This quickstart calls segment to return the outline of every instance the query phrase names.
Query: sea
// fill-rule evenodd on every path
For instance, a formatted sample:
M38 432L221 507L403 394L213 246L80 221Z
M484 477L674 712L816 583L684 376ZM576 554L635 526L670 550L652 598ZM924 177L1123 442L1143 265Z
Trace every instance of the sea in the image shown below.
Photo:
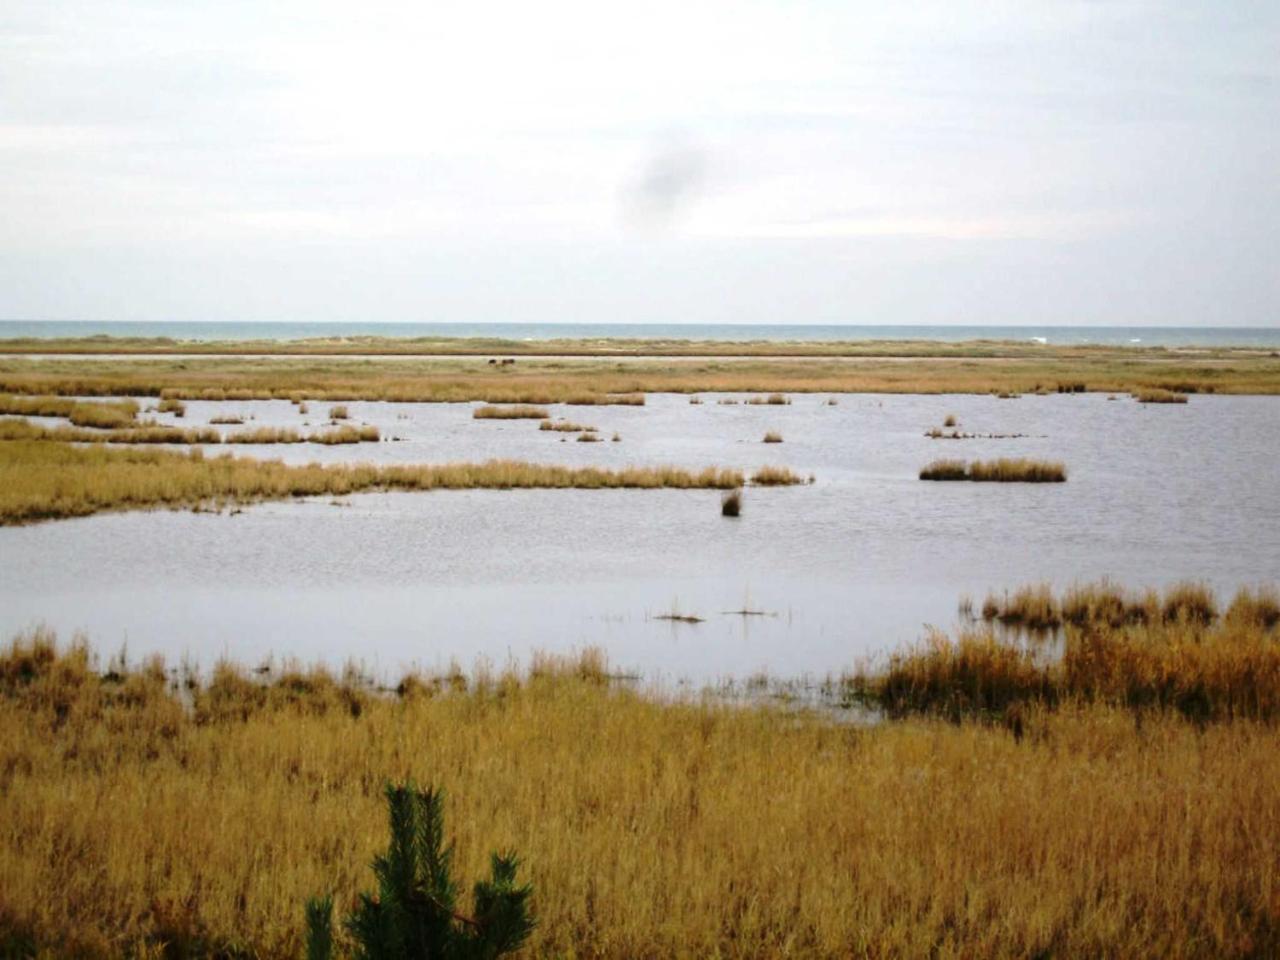
M494 338L517 341L617 338L663 340L754 341L816 341L875 340L940 341L1003 340L1040 342L1049 345L1099 345L1147 347L1187 347L1191 346L1280 348L1280 327L1229 327L946 325L676 324L478 322L474 323L418 322L380 322L92 321L0 320L0 338L151 337L187 341L258 340L282 341L312 338L354 337L431 338Z

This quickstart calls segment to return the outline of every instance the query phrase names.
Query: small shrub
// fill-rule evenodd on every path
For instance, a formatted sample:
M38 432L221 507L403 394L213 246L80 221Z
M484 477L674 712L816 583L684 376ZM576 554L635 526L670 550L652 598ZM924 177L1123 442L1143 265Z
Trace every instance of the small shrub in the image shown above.
M722 496L721 501L721 508L722 516L729 517L738 517L740 514L743 491L738 488L733 490L725 492Z
M518 859L512 854L491 853L490 879L476 883L473 889L474 906L471 917L457 911L458 882L453 875L453 844L444 844L443 793L432 789L418 791L411 783L403 786L386 785L385 791L389 812L391 840L386 852L374 859L373 869L378 882L377 894L361 893L357 906L343 924L357 946L357 956L371 960L410 960L414 958L495 958L519 949L536 927L530 909L531 885L516 885ZM333 957L332 900L328 897L309 900L306 910L307 960L329 960Z

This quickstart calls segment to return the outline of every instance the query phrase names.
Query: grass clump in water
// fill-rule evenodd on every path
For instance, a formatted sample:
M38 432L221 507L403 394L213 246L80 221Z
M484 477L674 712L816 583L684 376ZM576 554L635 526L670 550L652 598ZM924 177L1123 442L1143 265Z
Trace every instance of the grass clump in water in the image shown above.
M330 445L352 444L364 442L377 442L380 438L379 428L369 425L357 426L345 425L340 427L311 434L306 437L306 441Z
M1132 395L1139 403L1184 404L1188 402L1187 394L1162 388L1141 388L1134 390Z
M779 443L783 442L783 437L781 433L774 430L770 430L764 435L763 440L764 443Z
M993 461L975 461L968 464L964 461L942 459L934 461L921 470L919 476L920 480L947 481L1002 482L1027 482L1031 483L1062 482L1066 481L1066 469L1060 462L1001 458Z
M566 420L553 421L545 418L539 425L539 429L543 431L568 432L574 433L585 432L594 432L597 428L593 426L581 424Z
M758 486L776 486L797 485L806 483L806 479L788 468L784 467L765 465L753 472L750 479L752 484Z
M164 398L159 401L156 407L157 412L164 413L171 413L176 417L181 418L185 416L186 406L182 401L175 398Z
M484 405L474 409L472 416L476 419L547 419L550 415L546 408L532 405Z

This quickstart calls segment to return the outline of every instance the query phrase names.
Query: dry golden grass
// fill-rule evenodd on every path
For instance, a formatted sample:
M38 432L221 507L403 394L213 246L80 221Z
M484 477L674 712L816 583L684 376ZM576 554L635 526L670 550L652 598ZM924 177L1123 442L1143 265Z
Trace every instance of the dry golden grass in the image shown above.
M472 413L474 419L546 419L550 416L548 411L543 407L525 405L503 406L486 405L475 408Z
M284 428L263 426L247 430L229 432L225 438L225 442L231 444L281 444L300 443L304 441L304 436L299 430L292 428Z
M1140 403L1163 403L1184 404L1188 402L1186 394L1165 389L1157 388L1148 388L1134 391L1133 395Z
M565 420L553 421L545 419L540 424L539 429L543 431L570 432L592 432L597 429L593 426L585 425Z
M349 411L347 406L343 405L335 405L330 408L328 413L330 420L340 420L349 418Z
M732 489L744 483L741 471L719 468L691 471L673 467L577 468L499 460L437 465L376 466L367 464L290 466L277 461L261 461L227 455L205 458L198 447L189 454L156 450L84 448L64 444L15 440L0 443L0 524L93 514L105 510L216 505L315 495L339 496L360 491L423 491L439 489L616 488ZM766 479L771 483L803 482L788 471L778 469Z
M88 443L129 444L216 444L222 441L220 433L210 427L186 428L164 425L149 421L135 421L135 426L113 429L98 429L67 426L45 427L34 425L23 419L0 421L0 440L23 440Z
M382 361L330 358L249 360L244 358L120 359L109 364L85 359L0 358L0 392L73 396L173 396L182 399L235 400L307 397L333 402L360 400L520 403L643 403L645 392L837 393L842 392L911 393L1002 393L1045 392L1064 379L1087 379L1090 389L1113 393L1155 388L1204 393L1280 393L1280 361L1247 353L1201 356L1173 352L1123 353L1058 351L1044 356L975 358L849 359L818 358L684 361L591 359L570 360L534 359L501 370L467 358Z
M398 696L372 694L352 677L296 668L263 684L228 664L180 698L159 662L101 679L83 648L56 653L48 636L27 637L0 657L0 946L50 957L299 956L303 902L317 892L333 891L340 910L367 884L369 859L386 843L382 783L409 778L445 787L459 874L478 876L491 849L515 848L525 860L539 922L528 956L904 957L1154 956L1197 958L1274 956L1280 949L1280 737L1273 726L1246 721L1197 727L1157 711L1136 726L1128 710L1074 703L1026 710L1017 732L984 723L910 719L865 729L766 708L656 701L610 686L602 657L538 658L530 672L405 678Z
M1170 585L1162 595L1152 588L1136 594L1104 579L1098 582L1073 585L1058 599L1048 584L1020 587L1012 593L988 594L981 611L981 618L1038 630L1055 629L1065 623L1085 627L1114 629L1130 624L1181 623L1208 624L1219 617L1217 600L1207 584L1185 581ZM1237 620L1271 626L1280 618L1280 601L1272 588L1260 588L1255 592L1247 589L1238 593L1232 605Z
M135 422L133 427L114 429L90 429L74 427L40 427L22 419L0 421L0 440L27 440L61 442L128 444L270 444L312 442L330 445L377 441L381 438L378 429L372 426L344 426L334 429L305 434L291 428L264 427L228 433L225 437L212 427L184 428L164 425L150 421ZM227 418L227 422L242 423L240 418Z
M935 631L923 644L891 659L886 671L862 671L847 681L850 691L873 699L891 713L930 712L954 717L1004 712L1014 705L1033 702L1051 706L1073 698L1134 709L1169 708L1199 722L1246 719L1270 722L1280 716L1280 634L1270 613L1275 588L1239 592L1230 609L1236 613L1219 619L1214 594L1201 584L1181 583L1167 589L1162 600L1154 590L1133 596L1106 582L1074 588L1060 605L1047 586L1026 588L1001 601L989 596L982 616L1030 626L1054 627L1065 622L1060 656L1051 656L1019 640L987 630L963 630L955 639Z
M751 474L751 483L757 486L782 486L804 484L806 480L788 468L784 467L766 465L759 468Z
M783 442L782 434L777 431L771 430L766 432L763 438L763 443L779 443Z
M371 425L354 426L350 425L345 425L338 428L316 432L307 436L307 441L329 445L352 444L364 442L377 442L380 438L379 429Z
M1000 458L992 461L976 461L967 464L963 461L942 459L934 461L921 470L919 476L920 480L947 481L1002 482L1027 482L1031 483L1062 482L1066 480L1066 468L1058 462Z
M156 407L157 411L163 413L171 413L180 418L185 416L186 408L185 404L181 401L174 398L162 398Z

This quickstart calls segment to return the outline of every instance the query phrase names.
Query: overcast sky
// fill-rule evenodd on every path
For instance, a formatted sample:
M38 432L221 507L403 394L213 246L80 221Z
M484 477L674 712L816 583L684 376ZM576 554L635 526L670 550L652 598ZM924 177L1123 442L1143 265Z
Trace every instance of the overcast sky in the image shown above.
M12 319L677 322L1202 324L1276 326L1280 317L1280 2L906 2L432 2L0 0L0 316Z

